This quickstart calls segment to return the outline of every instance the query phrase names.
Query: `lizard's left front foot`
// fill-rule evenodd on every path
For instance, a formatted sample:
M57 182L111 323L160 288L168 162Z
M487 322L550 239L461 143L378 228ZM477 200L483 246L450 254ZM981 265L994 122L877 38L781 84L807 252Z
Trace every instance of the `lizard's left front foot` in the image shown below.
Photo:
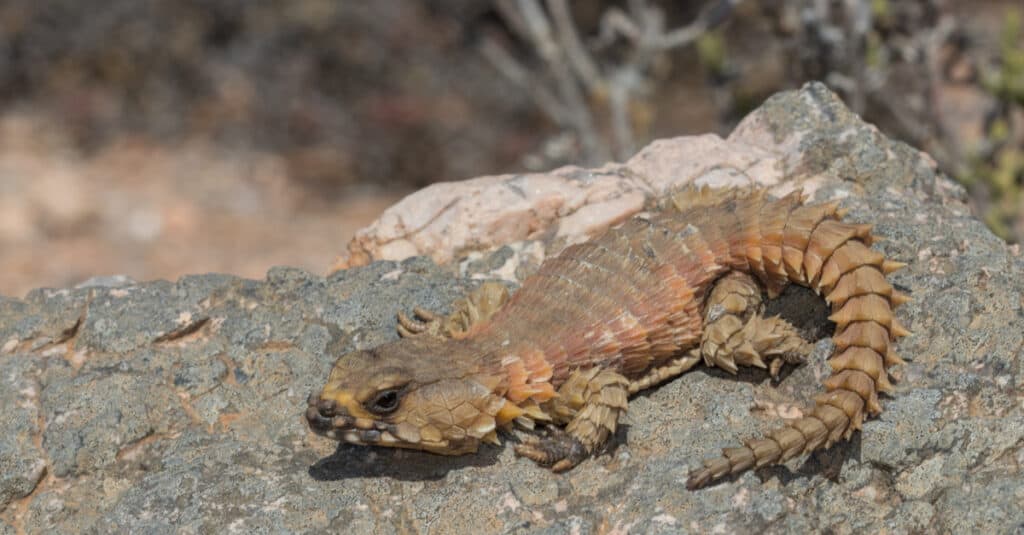
M560 472L568 470L574 467L584 460L590 453L581 441L557 427L549 426L547 430L547 436L540 438L533 436L528 437L525 442L516 446L514 451L517 455L531 459L542 466L549 467L555 472Z
M603 370L597 367L584 370L575 370L559 389L559 395L550 402L549 410L555 422L567 422L565 429L549 426L545 438L531 437L515 448L517 454L531 459L543 466L549 466L554 472L561 472L572 468L601 447L616 430L619 416L627 409L627 401L630 383L625 377L612 370Z
M400 311L397 314L398 323L397 328L399 335L406 338L424 334L437 337L444 337L442 330L444 327L443 319L436 314L428 310L417 307L413 309L413 318L411 318Z

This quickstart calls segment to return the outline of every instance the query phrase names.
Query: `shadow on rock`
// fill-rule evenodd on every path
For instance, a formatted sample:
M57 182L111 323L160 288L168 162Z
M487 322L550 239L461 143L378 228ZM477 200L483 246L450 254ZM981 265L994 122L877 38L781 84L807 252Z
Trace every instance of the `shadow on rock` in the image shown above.
M833 482L838 481L843 465L852 460L861 458L861 438L858 432L848 440L840 441L827 450L819 450L810 455L795 471L781 465L768 466L755 471L756 475L763 481L767 481L773 478L777 478L780 484L784 487L797 480L804 479L811 479L817 476L821 476ZM722 481L729 481L737 476L724 477Z
M831 337L835 329L835 324L827 319L831 312L827 303L810 289L792 285L788 285L777 299L768 300L765 305L764 317L778 315L795 326L805 340L814 341Z
M740 367L735 375L719 367L709 367L702 364L689 373L701 373L720 381L742 382L754 385L761 385L776 388L784 384L787 380L804 363L797 365L787 364L782 367L777 378L772 378L766 370L754 367ZM657 387L647 390L654 392Z
M858 433L848 441L841 441L828 450L820 450L813 453L794 471L783 465L772 465L754 470L754 474L764 483L774 478L778 480L781 487L787 487L797 480L804 479L811 479L817 476L822 476L831 481L837 481L843 466L848 460L860 458L861 441ZM712 488L719 485L734 482L745 476L746 472L728 475L709 483L706 488Z
M354 478L364 478L385 477L406 481L441 480L449 471L472 466L488 466L496 463L503 448L483 445L478 452L459 456L447 456L412 450L340 444L335 453L316 462L309 469L309 473L312 478L319 481L333 481Z

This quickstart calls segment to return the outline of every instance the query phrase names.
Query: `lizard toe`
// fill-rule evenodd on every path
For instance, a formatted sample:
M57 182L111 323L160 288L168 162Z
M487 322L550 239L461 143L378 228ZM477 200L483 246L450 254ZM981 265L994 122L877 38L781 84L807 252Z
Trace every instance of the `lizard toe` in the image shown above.
M556 427L549 427L547 436L540 438L532 435L524 442L514 447L517 455L531 459L539 465L550 468L553 472L562 472L573 468L585 459L589 454L585 446L578 439Z

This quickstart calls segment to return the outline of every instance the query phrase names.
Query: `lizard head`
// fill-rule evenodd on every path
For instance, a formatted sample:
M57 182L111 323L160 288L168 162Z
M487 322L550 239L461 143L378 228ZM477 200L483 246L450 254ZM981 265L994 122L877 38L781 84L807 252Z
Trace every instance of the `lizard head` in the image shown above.
M476 451L481 440L497 443L495 427L502 422L505 399L492 393L485 380L451 366L426 359L400 340L374 349L351 352L338 359L321 393L309 396L306 418L312 430L321 435L350 443L426 450L435 453L454 455Z

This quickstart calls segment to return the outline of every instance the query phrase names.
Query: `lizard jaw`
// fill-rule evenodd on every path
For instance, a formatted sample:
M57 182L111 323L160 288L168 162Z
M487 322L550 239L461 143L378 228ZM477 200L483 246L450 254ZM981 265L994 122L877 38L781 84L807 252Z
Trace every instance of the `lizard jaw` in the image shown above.
M454 441L444 439L430 440L422 436L417 428L407 423L393 424L377 420L351 416L336 402L313 394L308 398L305 416L311 430L320 435L335 440L357 445L369 445L423 450L437 454L454 455L476 452L480 441L468 435L464 440Z

